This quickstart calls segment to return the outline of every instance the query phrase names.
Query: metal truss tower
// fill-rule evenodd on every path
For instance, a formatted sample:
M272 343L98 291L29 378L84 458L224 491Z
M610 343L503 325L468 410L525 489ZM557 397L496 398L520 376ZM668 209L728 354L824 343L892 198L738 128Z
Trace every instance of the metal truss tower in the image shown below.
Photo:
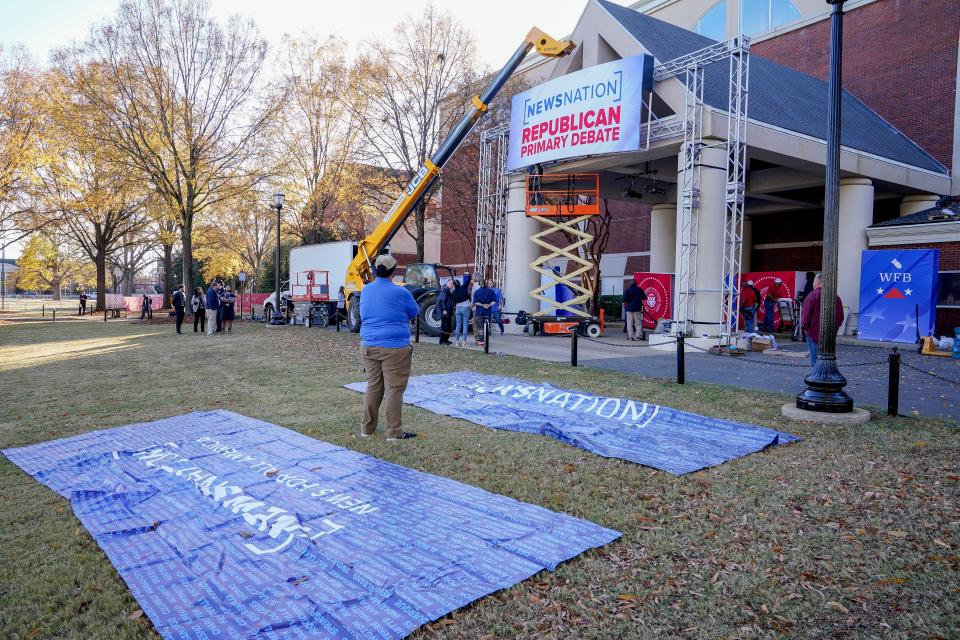
M504 283L506 227L506 217L509 185L506 173L506 163L509 134L509 125L500 125L483 130L480 137L477 215L476 223L475 258L476 271L485 277L492 277L499 283Z
M682 77L686 88L682 126L683 140L679 162L678 193L679 202L677 228L680 235L679 260L676 277L675 333L691 333L697 282L697 249L701 240L699 236L700 182L700 158L703 147L704 77L706 66L728 59L728 123L726 139L726 172L723 268L719 289L721 293L721 343L730 344L736 332L737 294L741 266L746 168L746 134L750 39L741 35L730 40L717 43L659 65L654 69L654 80L659 81L672 77ZM704 237L703 241L720 241Z

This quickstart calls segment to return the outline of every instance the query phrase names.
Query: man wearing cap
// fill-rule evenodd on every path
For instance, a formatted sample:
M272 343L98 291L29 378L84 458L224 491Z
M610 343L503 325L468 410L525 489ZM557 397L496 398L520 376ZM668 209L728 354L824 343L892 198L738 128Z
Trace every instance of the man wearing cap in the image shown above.
M745 286L741 289L739 297L739 304L741 313L744 319L744 328L746 333L754 333L754 322L756 310L760 298L759 293L752 280L748 280Z
M380 404L386 394L386 440L391 441L413 438L416 434L403 431L401 423L402 397L407 385L412 361L409 322L418 315L419 308L410 292L391 282L398 262L390 255L380 255L374 263L375 280L364 286L360 300L361 336L360 354L367 381L364 412L360 433L361 437L368 437L376 433Z

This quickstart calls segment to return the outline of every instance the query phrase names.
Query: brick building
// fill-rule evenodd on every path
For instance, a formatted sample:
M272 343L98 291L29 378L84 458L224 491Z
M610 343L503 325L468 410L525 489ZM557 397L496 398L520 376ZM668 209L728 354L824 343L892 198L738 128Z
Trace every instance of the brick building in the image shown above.
M644 0L627 7L603 0L589 0L570 37L579 45L575 54L563 60L529 59L521 70L530 86L612 60L647 53L661 64L742 32L751 38L743 270L819 270L822 250L827 66L829 39L829 6L822 0ZM960 193L960 106L958 102L958 58L960 54L960 15L955 0L849 0L846 4L844 43L844 94L839 293L855 312L859 289L859 250L870 247L936 246L941 249L941 268L947 281L951 271L960 272L960 236L953 239L955 220L942 218L935 204L939 196ZM678 259L676 243L678 160L682 139L666 137L635 153L572 158L543 165L546 173L593 172L601 174L601 189L612 214L611 237L602 266L604 292L619 292L625 275L644 270L671 272ZM470 235L476 188L447 185L476 176L476 154L464 154L463 166L447 173L441 209L441 261L466 267L475 263ZM725 71L707 68L705 99L705 138L721 143L725 135ZM675 77L655 83L651 99L654 115L666 123L683 111L683 83ZM526 292L538 282L521 268L531 255L517 255L506 268L508 307L532 306ZM625 179L648 180L653 170L665 192L624 199ZM960 301L943 300L939 306L938 330L960 324ZM525 203L508 205L507 234L529 234L535 228L515 210ZM716 272L715 256L705 256L700 272ZM702 307L700 320L708 327L718 321ZM523 185L515 174L512 185Z

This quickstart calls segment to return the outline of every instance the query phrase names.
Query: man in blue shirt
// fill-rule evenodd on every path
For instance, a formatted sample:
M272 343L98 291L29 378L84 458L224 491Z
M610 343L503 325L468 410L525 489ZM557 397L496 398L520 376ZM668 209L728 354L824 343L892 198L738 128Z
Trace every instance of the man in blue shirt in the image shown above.
M494 304L491 308L491 321L497 324L500 330L500 334L504 335L504 325L501 314L505 300L501 289L496 286L495 280L490 279L487 286L493 291L495 298Z
M474 325L475 339L478 346L482 346L484 342L485 328L491 317L492 313L492 308L496 303L497 299L496 295L492 289L488 287L486 282L480 280L481 286L474 291L473 299L475 324Z
M361 336L360 354L367 381L364 414L360 433L361 437L369 437L376 432L380 405L386 393L386 440L391 441L413 438L416 434L403 431L401 423L402 397L407 385L412 361L409 322L418 315L419 309L411 293L391 281L398 262L390 255L380 255L374 263L376 277L373 282L364 286L360 300Z
M216 333L216 327L218 312L220 305L219 289L220 285L218 280L213 280L205 295L206 329L206 335L211 336Z

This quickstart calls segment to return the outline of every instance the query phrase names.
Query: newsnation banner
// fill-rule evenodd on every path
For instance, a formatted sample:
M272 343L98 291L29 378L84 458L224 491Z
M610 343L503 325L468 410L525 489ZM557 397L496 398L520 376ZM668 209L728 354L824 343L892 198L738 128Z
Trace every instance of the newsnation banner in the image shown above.
M595 66L554 79L513 97L512 101L508 158L508 169L512 170L543 162L577 156L638 150L640 146L640 128L644 95L652 90L653 56L640 55Z
M909 343L914 343L920 337L932 335L935 321L935 303L939 266L939 251L935 249L893 250L863 250L862 255L858 338L865 339Z

